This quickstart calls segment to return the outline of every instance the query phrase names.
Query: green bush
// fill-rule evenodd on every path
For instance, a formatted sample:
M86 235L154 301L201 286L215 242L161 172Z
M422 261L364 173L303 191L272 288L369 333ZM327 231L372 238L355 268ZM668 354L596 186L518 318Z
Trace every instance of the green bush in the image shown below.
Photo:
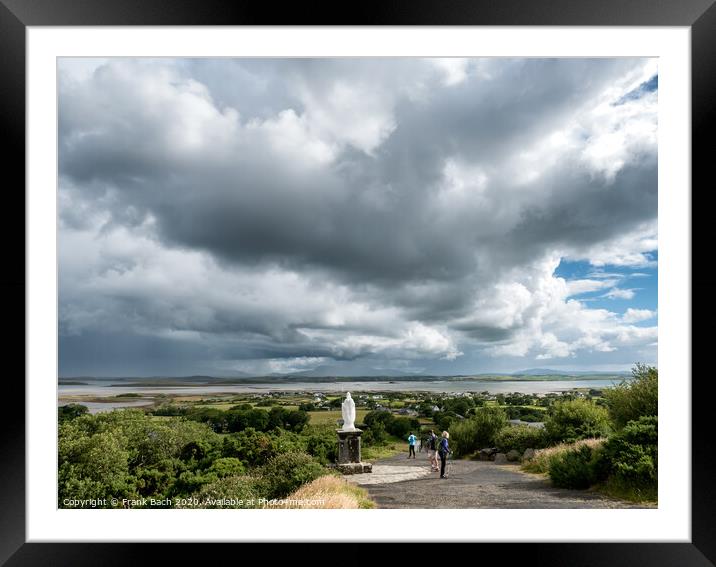
M250 427L258 431L266 431L269 427L269 412L259 409L239 409L226 412L226 431L231 432L236 432L241 431Z
M596 405L590 401L582 399L555 402L552 406L545 422L545 428L547 435L552 442L573 442L581 439L605 437L609 432L609 419L608 412L603 408Z
M272 458L260 471L261 482L267 498L283 498L304 484L326 474L326 469L309 455L304 453L285 453Z
M271 459L280 453L282 448L278 444L276 436L249 428L237 433L233 433L225 438L221 450L221 456L226 457L235 457L252 467L264 465Z
M178 507L223 508L256 508L256 500L262 496L257 479L250 476L228 476L203 485L186 504L176 506Z
M637 420L628 422L624 428L610 437L605 443L598 462L598 473L601 479L611 478L619 484L637 489L655 490L657 486L658 458L658 416L643 416Z
M596 480L595 470L593 460L593 451L589 446L583 445L577 449L559 453L555 455L550 459L549 466L549 476L555 486L563 488L582 489L589 488Z
M66 498L78 498L78 494L91 498L100 498L123 497L129 495L132 491L129 472L129 456L126 439L115 432L109 431L100 432L90 436L76 436L72 425L78 421L76 419L60 426L60 432L58 452L59 468L59 498L60 504Z
M390 411L386 410L375 410L368 412L364 418L365 425L369 428L373 428L376 424L380 423L383 427L384 430L387 429L388 424L394 420L394 416Z
M476 409L474 413L470 418L453 423L450 429L451 440L454 446L453 450L458 457L470 454L481 448L494 446L497 434L507 425L507 419L505 411L501 408L493 406L487 406Z
M338 445L335 437L335 433L331 434L324 435L314 434L308 437L306 445L306 452L324 465L336 462L338 450Z
M616 428L620 429L630 421L636 420L643 416L658 416L658 372L656 368L638 364L632 371L633 380L625 381L613 388L606 389L603 393L609 412L610 417Z
M367 427L362 436L363 445L379 445L385 442L388 435L382 422L378 421L374 421L369 427Z
M86 406L74 403L70 403L63 406L58 407L58 420L61 422L74 419L75 418L88 413L88 409Z
M418 431L420 427L420 424L418 420L414 418L404 417L394 417L394 419L387 425L386 430L394 436L402 439L407 438L410 433Z
M436 412L433 417L433 419L438 429L439 430L444 431L442 430L451 431L453 423L458 423L459 421L456 415L452 412Z
M522 453L528 448L538 449L546 446L548 439L543 429L522 425L515 425L505 427L495 436L495 446L501 452L506 453L511 450L516 450Z
M207 484L215 481L219 478L217 474L206 471L185 471L180 473L171 487L170 496L187 496L198 490L203 486Z
M268 429L280 428L290 431L299 432L308 424L310 417L307 412L300 410L290 410L277 406L270 408Z
M231 476L237 476L243 474L245 471L245 467L241 460L231 457L226 457L214 460L210 467L207 469L207 473L214 474L219 478Z

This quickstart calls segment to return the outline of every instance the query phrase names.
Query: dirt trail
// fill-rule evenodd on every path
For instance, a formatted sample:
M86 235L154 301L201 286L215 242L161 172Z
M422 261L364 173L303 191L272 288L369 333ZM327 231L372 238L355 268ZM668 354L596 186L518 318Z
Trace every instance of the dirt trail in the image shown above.
M516 464L497 465L489 461L456 460L452 462L449 478L440 480L438 473L432 473L425 454L419 453L417 459L409 459L403 454L374 462L373 473L347 477L366 489L379 508L541 508L545 509L566 508L637 508L652 507L611 499L596 492L555 488L543 477L522 472Z

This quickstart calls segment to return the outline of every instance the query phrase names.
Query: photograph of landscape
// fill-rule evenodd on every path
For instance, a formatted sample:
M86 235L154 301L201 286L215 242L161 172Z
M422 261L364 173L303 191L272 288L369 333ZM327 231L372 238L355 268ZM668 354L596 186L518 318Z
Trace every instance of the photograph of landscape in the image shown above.
M658 316L657 172L658 60L654 58L81 58L57 58L58 96L58 508L421 509L658 508Z

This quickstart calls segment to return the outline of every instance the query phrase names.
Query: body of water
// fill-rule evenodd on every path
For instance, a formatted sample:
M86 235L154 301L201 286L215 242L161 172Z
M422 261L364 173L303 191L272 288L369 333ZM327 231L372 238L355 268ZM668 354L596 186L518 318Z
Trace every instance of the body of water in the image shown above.
M150 386L120 386L127 382L115 381L87 381L87 385L59 385L59 397L76 396L115 396L122 393L196 395L231 393L260 393L305 391L312 392L412 391L447 393L468 392L488 392L492 394L516 392L531 394L567 391L576 388L590 388L601 389L613 386L621 381L617 378L605 379L561 381L450 381L445 380L425 381L381 381L324 383L306 382L216 385L202 384L191 386L170 386L166 387ZM115 407L126 407L137 405L142 405L147 402L134 402L118 401ZM98 404L104 406L109 404Z
M125 402L90 402L86 401L78 402L87 407L90 414L94 414L104 412L108 412L116 409L136 407L150 405L154 402L151 400L134 400L136 401ZM73 402L61 400L58 401L58 406L62 406Z

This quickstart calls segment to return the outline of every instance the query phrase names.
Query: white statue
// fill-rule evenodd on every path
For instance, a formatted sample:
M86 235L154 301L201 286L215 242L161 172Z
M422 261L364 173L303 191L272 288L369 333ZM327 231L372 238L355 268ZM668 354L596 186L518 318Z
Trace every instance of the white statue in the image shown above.
M347 431L353 431L356 429L354 424L355 422L355 404L351 397L351 393L347 393L347 397L342 404L342 413L343 423L342 430Z

